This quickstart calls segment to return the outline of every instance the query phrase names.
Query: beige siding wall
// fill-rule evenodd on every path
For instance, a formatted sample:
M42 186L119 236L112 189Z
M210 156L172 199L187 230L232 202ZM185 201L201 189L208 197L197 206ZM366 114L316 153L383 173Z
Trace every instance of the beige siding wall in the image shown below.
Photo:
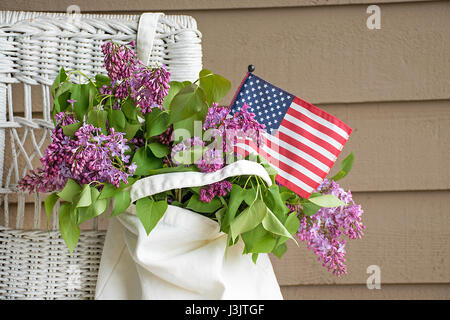
M195 17L203 34L204 66L232 80L234 93L250 63L256 65L256 73L271 82L321 107L340 118L355 129L341 159L353 150L356 156L353 173L341 183L346 188L351 188L357 201L365 208L364 222L368 228L364 238L348 245L348 275L338 279L326 272L302 243L298 249L293 244L282 261L272 260L286 299L331 298L374 299L418 298L450 299L450 208L450 34L450 3L446 1L307 1L295 0L273 1L130 1L125 9L119 1L84 1L78 1L82 11L139 13L143 11L162 11L173 14L187 14ZM0 5L4 9L48 11L65 11L68 2L62 1L55 5L49 1L6 1ZM366 27L367 5L375 3L381 7L381 30L370 30ZM368 290L365 285L368 275L365 271L370 264L381 267L381 290Z

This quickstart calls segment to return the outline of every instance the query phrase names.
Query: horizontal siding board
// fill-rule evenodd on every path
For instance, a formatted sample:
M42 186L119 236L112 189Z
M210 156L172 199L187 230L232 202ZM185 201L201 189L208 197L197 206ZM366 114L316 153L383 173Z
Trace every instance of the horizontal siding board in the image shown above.
M450 2L434 2L381 4L381 30L369 30L366 25L366 5L312 7L224 10L185 10L171 11L170 14L189 14L197 20L199 29L203 34L204 66L230 79L233 84L231 92L223 101L228 103L250 64L255 64L257 74L276 85L313 103L342 103L450 99L450 40Z
M434 0L276 0L259 0L257 1L251 0L173 0L169 1L165 0L138 0L128 1L124 7L124 0L99 0L95 1L83 0L79 0L75 3L80 7L83 12L110 11L124 11L124 9L138 11L161 10L210 10L233 9L264 8L289 7L319 6L330 5L371 4L414 2L425 2ZM20 0L16 1L10 0L3 0L0 6L0 9L5 10L37 11L64 12L69 5L74 3L70 0L61 0L57 1L47 0L36 0L32 1Z
M305 8L282 8L263 10L189 11L190 15L194 16L203 35L204 66L230 79L233 84L231 92L225 100L230 101L250 63L256 66L255 73L274 84L313 103L324 103L448 99L450 95L450 46L450 41L446 41L450 36L450 2L449 3L395 4L381 6L382 24L380 30L369 30L366 26L366 6ZM434 23L429 23L431 15Z
M381 270L381 284L436 283L450 283L450 270L448 266L450 262L450 224L448 204L450 197L450 191L436 191L432 192L358 193L354 194L354 200L364 207L363 221L367 228L362 239L349 241L346 247L348 274L338 278L329 273L317 260L315 255L307 249L305 243L299 243L299 248L290 240L288 244L289 249L281 261L272 256L272 260L279 284L284 285L365 284L369 275L366 272L369 265L378 265Z
M417 284L395 285L388 284L382 285L380 290L370 290L364 285L333 285L311 286L286 286L280 287L285 300L306 300L310 299L331 300L358 300L375 299L373 300L384 299L392 300L401 299L421 299L446 300L450 299L450 284Z
M349 104L321 105L323 109L338 117L354 129L352 134L342 153L332 170L331 175L338 171L340 163L352 150L355 155L354 167L348 177L343 180L345 185L355 191L446 190L450 189L450 170L445 169L450 166L450 101L424 101L420 102Z

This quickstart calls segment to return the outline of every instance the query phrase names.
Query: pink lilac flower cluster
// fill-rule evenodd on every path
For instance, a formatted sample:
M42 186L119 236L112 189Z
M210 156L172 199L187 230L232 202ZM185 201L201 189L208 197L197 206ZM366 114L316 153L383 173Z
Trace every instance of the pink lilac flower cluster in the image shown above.
M102 46L103 55L105 55L104 62L105 67L111 80L111 87L105 86L101 88L101 93L106 94L112 94L119 99L124 99L130 96L141 109L142 115L151 112L152 107L157 107L162 108L163 101L169 90L170 74L164 65L159 68L150 68L137 59L135 53L131 49L126 46L121 46L108 40ZM128 45L135 46L134 41Z
M218 182L208 185L200 190L200 195L199 199L204 202L211 202L211 200L217 196L225 196L231 191L232 185L229 181L225 180Z
M224 152L234 151L234 147L238 138L251 138L256 142L260 142L260 132L266 127L257 122L254 118L255 114L248 112L248 104L244 104L239 112L236 112L233 116L229 116L230 109L225 107L220 107L215 102L209 109L203 127L204 130L209 130L214 140L209 146L200 159L194 161L194 164L198 167L201 172L214 172L224 167L225 163ZM201 189L200 199L205 202L210 202L215 196L219 195L224 196L231 190L231 185L228 181L224 180ZM177 166L181 164L174 159L175 154L181 151L184 151L194 146L200 146L204 147L205 143L199 137L194 137L186 140L173 146L171 155L173 163Z
M240 110L234 114L232 118L228 118L224 121L227 132L227 138L226 136L227 143L233 146L236 142L238 138L243 138L250 139L258 146L264 143L262 133L265 129L265 125L258 122L255 118L255 114L248 111L248 104L244 103Z
M121 181L127 183L127 178L136 172L136 163L129 164L130 156L125 154L129 150L123 133L116 132L111 127L109 136L102 134L100 129L85 123L76 131L73 139L63 134L62 126L76 122L71 114L65 113L60 113L55 116L57 127L52 131L52 142L45 151L45 155L41 159L42 167L35 171L31 170L29 174L19 181L18 187L25 191L50 192L63 189L69 177L81 184L88 184L92 182L103 183L108 182L118 187Z
M224 122L230 112L230 109L226 107L220 107L216 104L218 103L213 103L212 107L208 108L208 112L203 125L203 129L206 130L212 128L216 128L220 126L224 127L223 126Z
M222 152L228 153L233 152L238 139L251 139L255 144L259 146L264 143L262 132L266 127L255 119L255 114L248 111L249 106L245 103L239 111L230 116L230 109L225 107L219 107L215 102L208 112L202 129L210 130L211 136L215 138L214 148L218 151L210 151L211 155L206 155L210 162L214 155L215 156L220 158L216 160L216 164L221 162L222 166L215 166L216 170L221 168L224 164Z
M336 182L325 179L317 190L323 194L333 194L346 204L340 207L332 208L321 208L317 213L312 216L304 216L300 218L300 226L297 235L300 240L306 242L308 249L312 249L324 266L336 276L340 276L347 273L347 268L345 264L345 251L346 240L340 237L345 234L349 239L357 239L362 237L365 227L362 223L361 218L363 211L360 205L355 204L350 191L346 192ZM300 207L288 206L292 212L299 211Z

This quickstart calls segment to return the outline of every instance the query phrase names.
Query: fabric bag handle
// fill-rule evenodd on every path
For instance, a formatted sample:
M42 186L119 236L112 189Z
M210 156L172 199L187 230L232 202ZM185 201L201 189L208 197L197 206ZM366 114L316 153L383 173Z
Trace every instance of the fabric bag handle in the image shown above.
M164 15L163 13L144 13L140 16L137 35L137 55L138 59L142 61L145 65L149 65L150 59L157 28L160 17Z
M142 198L166 191L174 189L203 186L218 182L230 177L246 175L254 175L262 178L270 187L272 184L272 180L263 166L255 162L246 160L240 160L226 166L219 170L211 173L193 172L180 172L160 174L144 178L137 181L132 185L130 192L131 201L133 202Z

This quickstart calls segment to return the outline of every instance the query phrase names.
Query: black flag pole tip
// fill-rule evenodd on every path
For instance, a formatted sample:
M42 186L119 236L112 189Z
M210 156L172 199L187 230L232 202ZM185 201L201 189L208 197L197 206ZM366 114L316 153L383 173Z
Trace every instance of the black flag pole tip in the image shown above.
M248 67L248 72L252 73L253 72L255 71L255 66L252 64L251 63Z

